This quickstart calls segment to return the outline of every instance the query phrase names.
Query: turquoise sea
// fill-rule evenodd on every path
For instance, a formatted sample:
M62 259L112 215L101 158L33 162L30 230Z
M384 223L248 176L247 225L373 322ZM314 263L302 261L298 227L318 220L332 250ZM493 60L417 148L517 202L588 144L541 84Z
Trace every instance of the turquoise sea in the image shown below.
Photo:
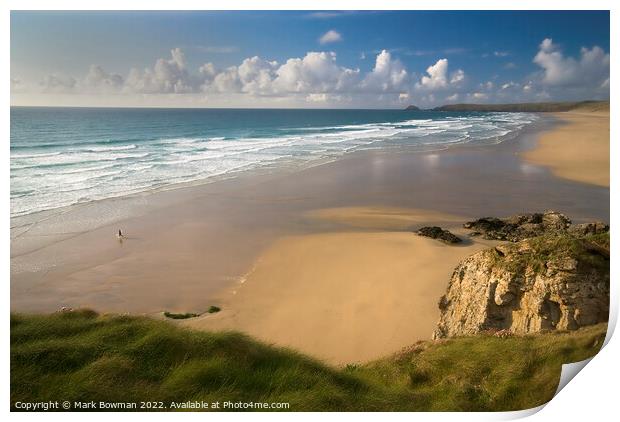
M234 176L242 172L286 166L305 166L334 159L355 151L374 149L411 149L423 151L447 148L451 145L497 143L515 136L523 128L537 119L536 115L524 113L453 113L428 111L375 110L225 109L36 108L32 107L12 107L10 137L11 216L17 216L78 203L169 187L182 183Z

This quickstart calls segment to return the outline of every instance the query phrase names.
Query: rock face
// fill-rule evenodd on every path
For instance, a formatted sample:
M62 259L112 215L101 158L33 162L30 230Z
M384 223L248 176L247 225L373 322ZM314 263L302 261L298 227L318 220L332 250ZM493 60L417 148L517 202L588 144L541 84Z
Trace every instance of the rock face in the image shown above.
M563 214L555 211L545 211L544 213L520 214L503 219L492 217L487 217L465 223L463 227L473 230L471 236L481 236L489 240L506 240L514 242L548 233L562 233L567 231L571 226L571 220ZM601 223L589 223L584 225L582 224L573 227L579 227L576 232L580 230L583 234L607 231L609 227Z
M417 235L428 237L442 241L449 244L453 244L462 242L462 239L458 237L449 231L448 230L444 230L437 226L431 226L429 227L423 227L417 231Z
M609 320L609 238L592 236L578 238L569 234L544 236L502 245L474 254L461 262L452 275L447 292L439 301L440 320L433 335L433 339L474 334L481 332L506 330L515 334L535 333L544 330L571 330ZM556 224L560 227L565 224L565 219L555 215L547 224ZM527 222L523 224L544 224L544 218L536 216L536 223ZM592 228L581 227L577 230L591 232Z
M596 222L592 223L585 223L581 224L573 225L568 228L569 233L575 236L585 236L591 234L597 234L604 233L609 231L609 226L601 222Z

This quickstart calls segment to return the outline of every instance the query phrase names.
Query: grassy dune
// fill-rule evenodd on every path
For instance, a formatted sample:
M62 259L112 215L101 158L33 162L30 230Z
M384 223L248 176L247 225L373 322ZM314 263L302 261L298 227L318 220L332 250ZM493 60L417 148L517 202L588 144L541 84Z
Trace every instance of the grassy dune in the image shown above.
M552 102L530 103L498 104L453 104L437 107L433 110L442 111L470 111L493 112L551 112L582 111L609 111L609 101L582 101L578 102Z
M377 411L382 410L505 410L531 408L548 401L556 389L562 363L582 360L595 354L602 344L607 329L604 324L569 333L552 333L534 336L501 338L490 336L465 337L438 342L421 342L398 354L367 364L333 368L291 350L269 346L234 332L201 332L178 328L174 324L142 317L99 315L91 311L77 311L46 315L11 315L11 402L58 400L81 401L138 402L143 401L181 402L191 400L209 401L288 402L292 411L307 410Z

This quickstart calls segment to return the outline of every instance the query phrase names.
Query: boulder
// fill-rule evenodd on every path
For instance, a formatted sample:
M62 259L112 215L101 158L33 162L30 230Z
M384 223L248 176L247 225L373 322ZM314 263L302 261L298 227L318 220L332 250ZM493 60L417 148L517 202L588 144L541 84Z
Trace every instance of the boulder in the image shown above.
M442 241L449 244L454 244L462 242L462 239L457 236L453 234L449 231L437 226L421 227L417 232L418 235L428 237Z
M481 236L488 240L505 240L515 242L525 239L542 235L546 233L564 232L570 227L571 221L564 215L558 212L552 211L546 211L543 213L523 214L519 214L502 219L493 217L486 217L465 223L464 227L473 231L471 236Z
M609 226L601 222L594 222L592 223L585 223L573 225L568 228L568 232L576 236L584 236L590 234L598 234L605 233L609 231Z

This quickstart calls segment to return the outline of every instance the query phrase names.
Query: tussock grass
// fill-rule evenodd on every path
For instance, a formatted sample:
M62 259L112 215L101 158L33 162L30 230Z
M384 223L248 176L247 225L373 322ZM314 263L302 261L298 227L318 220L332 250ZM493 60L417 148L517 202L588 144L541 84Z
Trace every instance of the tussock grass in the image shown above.
M579 271L584 272L591 270L609 274L609 258L591 248L595 246L609 252L610 242L609 232L581 237L575 237L569 234L552 234L526 239L530 249L517 255L512 255L512 259L508 260L499 259L498 253L491 249L488 253L493 253L497 259L496 263L511 272L521 272L528 266L536 273L543 273L546 269L547 262L564 258L578 259L580 266Z
M394 410L499 410L523 409L539 405L551 399L558 382L562 363L582 360L595 354L601 346L606 330L604 324L569 333L556 333L523 337L500 338L489 336L466 337L436 342L421 342L398 354L363 365L353 363L342 368L331 367L292 350L267 345L236 332L198 332L178 327L170 323L142 317L99 315L91 311L76 311L47 315L11 315L11 403L49 400L131 402L149 401L180 402L191 400L209 401L288 402L291 410L389 411Z

